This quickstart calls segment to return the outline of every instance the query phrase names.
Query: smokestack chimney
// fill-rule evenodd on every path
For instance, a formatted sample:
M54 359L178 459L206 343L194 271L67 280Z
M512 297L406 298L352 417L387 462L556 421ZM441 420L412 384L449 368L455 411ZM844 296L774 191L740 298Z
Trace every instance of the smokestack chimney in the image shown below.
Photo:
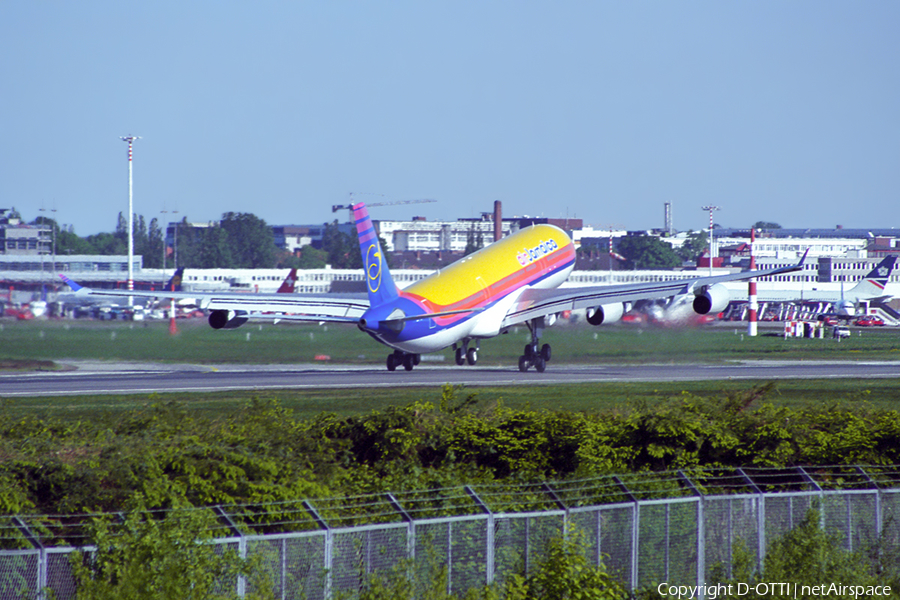
M501 201L497 200L494 203L494 212L493 216L494 222L494 242L499 241L502 237L502 206Z

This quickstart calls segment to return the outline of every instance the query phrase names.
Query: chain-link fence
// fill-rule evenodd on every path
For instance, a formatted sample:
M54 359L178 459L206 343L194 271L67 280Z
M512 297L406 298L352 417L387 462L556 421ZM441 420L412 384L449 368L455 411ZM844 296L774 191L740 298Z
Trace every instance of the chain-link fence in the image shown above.
M469 588L502 581L513 574L534 573L550 541L577 532L586 556L631 588L653 587L659 583L690 585L709 584L712 573L730 575L738 542L761 568L768 544L801 523L811 507L817 507L821 525L850 551L872 548L877 542L885 550L900 550L900 473L897 468L841 467L811 471L800 469L649 474L527 486L482 486L457 490L434 490L304 502L293 519L285 520L295 506L287 504L216 508L226 534L214 543L231 546L244 557L260 557L272 577L276 598L301 600L354 597L374 574L408 577L415 582L441 582L449 592L461 595ZM45 540L81 539L69 523L62 533L54 533L53 518L16 516L0 524L0 541L16 539L32 548L0 550L0 600L43 597L74 598L75 588L68 559L75 545L45 546ZM248 583L240 579L232 583L239 595L251 591ZM277 525L304 531L272 531L277 521L259 516L278 514Z

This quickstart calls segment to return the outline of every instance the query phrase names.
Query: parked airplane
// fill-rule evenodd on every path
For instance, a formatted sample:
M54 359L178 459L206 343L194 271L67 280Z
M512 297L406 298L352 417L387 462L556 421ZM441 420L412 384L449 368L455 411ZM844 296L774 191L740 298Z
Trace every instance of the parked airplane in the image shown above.
M818 316L831 316L847 319L856 316L858 305L865 302L885 302L893 297L886 289L892 273L896 265L897 257L892 256L885 258L879 263L863 278L849 290L845 290L842 281L840 291L831 289L818 289L820 284L814 284L813 288L800 291L788 289L776 282L759 282L758 287L758 302L793 303L798 304L831 303L832 311ZM740 295L746 298L746 293L742 290ZM734 286L729 286L734 292Z
M253 319L354 323L364 332L393 350L387 357L387 369L394 370L399 366L412 371L421 354L453 347L457 364L476 365L480 340L496 336L516 325L526 324L532 336L518 362L519 369L543 371L551 357L550 344L539 345L543 331L563 311L586 308L588 323L595 325L618 321L632 301L691 293L693 310L700 315L723 310L730 298L722 282L790 272L802 269L803 258L795 265L766 270L662 282L569 288L559 288L575 265L575 246L563 230L548 224L535 225L512 234L401 290L393 282L368 211L363 203L352 206L368 291L368 301L326 295L211 293L180 293L197 299L202 309L208 311L210 325L216 329L236 328ZM67 278L63 277L80 295L139 295L135 293L82 288ZM157 295L172 297L172 292Z
M835 315L848 319L856 316L856 307L861 302L867 301L872 302L891 299L890 295L884 293L891 274L896 264L897 256L891 256L884 259L858 283L845 293L842 286L840 297L832 300ZM823 298L807 298L807 300L823 300Z

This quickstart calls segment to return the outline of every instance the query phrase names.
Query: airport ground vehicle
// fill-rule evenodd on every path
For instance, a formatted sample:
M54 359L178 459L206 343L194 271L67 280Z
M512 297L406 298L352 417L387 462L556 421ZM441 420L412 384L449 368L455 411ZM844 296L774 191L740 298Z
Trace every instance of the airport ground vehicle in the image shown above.
M870 326L884 326L885 322L881 318L870 315L861 317L856 320L854 324L857 326L867 327Z
M838 339L850 337L851 333L848 327L844 326L834 326L832 332L832 336L834 339Z

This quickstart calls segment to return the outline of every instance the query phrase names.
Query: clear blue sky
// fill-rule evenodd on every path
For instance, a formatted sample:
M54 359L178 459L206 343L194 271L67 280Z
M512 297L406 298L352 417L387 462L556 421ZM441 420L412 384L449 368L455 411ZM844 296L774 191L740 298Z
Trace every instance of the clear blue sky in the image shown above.
M164 208L196 221L218 219L224 211L253 212L271 224L320 223L333 218L330 205L349 202L349 191L368 202L432 198L438 203L372 209L373 217L448 219L478 215L502 199L505 213L584 218L585 223L638 229L663 226L663 202L672 202L675 228L683 230L706 227L705 203L722 206L716 223L740 228L762 219L790 227L900 227L900 4L894 0L846 1L427 1L353 2L109 1L67 2L5 0L0 9L0 207L14 206L30 221L43 206L82 235L114 229L118 212L127 210L127 146L118 137L135 133L134 192L136 211L152 219Z

